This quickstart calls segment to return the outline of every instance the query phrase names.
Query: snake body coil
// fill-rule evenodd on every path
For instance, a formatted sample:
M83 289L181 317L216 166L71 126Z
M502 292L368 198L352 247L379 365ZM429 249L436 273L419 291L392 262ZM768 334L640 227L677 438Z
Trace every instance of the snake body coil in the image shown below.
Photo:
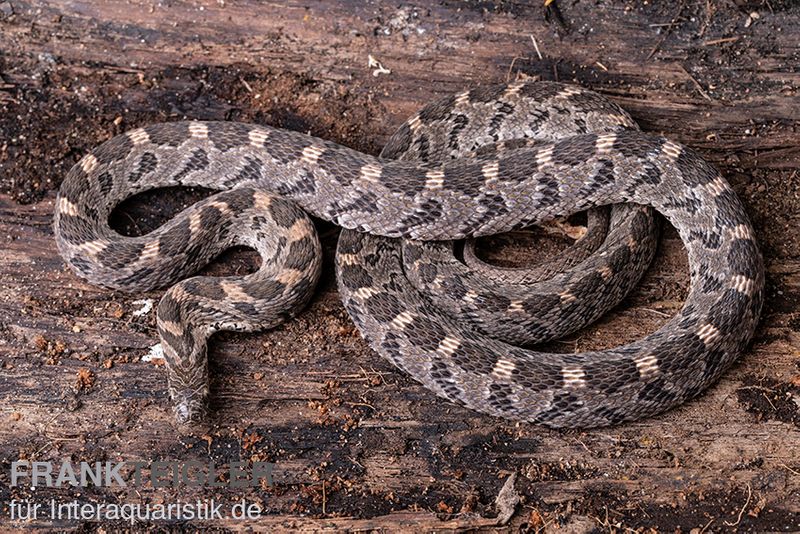
M65 177L56 203L55 232L59 250L73 271L95 283L134 292L174 283L235 243L258 250L263 262L256 274L227 278L193 277L172 286L159 304L157 325L166 357L170 391L178 422L195 422L205 417L208 393L207 340L217 330L254 330L272 327L300 310L310 298L320 271L320 245L306 212L343 226L336 262L340 292L349 313L370 346L439 395L485 413L557 427L583 427L612 424L655 414L694 396L708 386L741 354L753 335L762 306L764 274L754 232L738 197L715 169L690 150L664 138L642 134L623 110L592 92L562 84L538 82L479 88L430 104L404 124L378 159L311 136L269 127L225 122L177 122L147 126L110 139L82 159ZM692 285L682 311L654 333L634 343L608 350L575 354L542 353L508 344L498 336L524 343L541 341L581 328L615 304L635 285L654 252L655 226L651 210L641 206L652 206L673 224L687 247ZM605 239L541 280L495 272L470 271L454 257L451 244L437 242L493 234L611 203L611 229ZM149 234L124 238L110 229L107 222L111 210L124 199L150 188L183 185L220 190Z

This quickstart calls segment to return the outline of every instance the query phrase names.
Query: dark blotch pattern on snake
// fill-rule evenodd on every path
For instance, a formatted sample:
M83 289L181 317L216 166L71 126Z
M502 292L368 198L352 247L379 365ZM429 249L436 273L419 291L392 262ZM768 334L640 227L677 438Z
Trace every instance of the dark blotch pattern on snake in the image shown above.
M593 92L567 85L539 82L474 89L427 106L403 125L378 158L299 133L262 126L224 122L176 122L137 129L111 139L82 159L68 174L57 197L55 236L62 256L75 272L92 282L132 292L175 283L233 244L251 246L263 257L259 271L244 277L193 277L172 286L159 304L157 323L167 362L170 394L179 423L203 420L208 396L207 340L217 330L258 330L273 326L297 313L310 298L320 271L320 244L304 211L342 226L336 261L339 290L349 313L366 340L378 352L442 397L485 413L557 427L583 427L613 424L655 414L693 397L714 381L743 351L754 334L763 301L763 265L751 225L738 198L717 171L694 152L665 138L640 133L625 112ZM682 311L650 336L616 349L575 354L544 353L508 344L497 332L524 343L541 341L580 328L617 303L637 281L652 256L656 232L651 210L640 206L652 206L674 225L688 250L692 284ZM609 235L557 268L543 278L487 269L472 271L453 258L452 244L440 242L503 232L612 203ZM144 237L122 237L108 227L108 215L122 200L147 189L184 185L220 190Z

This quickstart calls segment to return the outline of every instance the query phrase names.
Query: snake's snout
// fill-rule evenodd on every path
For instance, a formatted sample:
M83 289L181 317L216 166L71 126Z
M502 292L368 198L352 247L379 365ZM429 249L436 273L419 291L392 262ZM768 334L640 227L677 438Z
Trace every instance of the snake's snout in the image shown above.
M192 426L205 423L208 415L208 408L206 399L197 397L191 398L185 397L181 399L178 399L174 405L173 410L177 424L180 426Z

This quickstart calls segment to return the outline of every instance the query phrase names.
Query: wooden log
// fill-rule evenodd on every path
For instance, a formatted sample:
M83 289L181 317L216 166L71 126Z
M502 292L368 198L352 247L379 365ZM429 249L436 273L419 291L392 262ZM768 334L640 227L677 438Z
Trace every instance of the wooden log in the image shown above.
M569 32L551 18L548 24L542 2L443 2L427 6L382 2L211 2L0 0L0 347L0 514L7 518L10 500L157 503L215 498L229 505L241 499L264 506L264 516L257 521L215 520L189 526L289 531L359 530L412 531L498 527L496 498L511 473L522 500L507 527L574 531L622 529L800 531L800 341L799 146L797 105L800 10L780 0L739 9L732 2L630 3L558 2ZM322 223L326 260L322 284L310 308L297 319L269 333L217 335L212 348L214 426L205 433L178 435L172 426L163 368L141 359L156 341L153 312L137 315L147 298L157 303L161 291L131 296L88 285L65 268L55 249L51 227L54 193L67 169L90 148L117 133L145 123L181 118L246 120L306 131L374 154L404 118L435 97L477 85L523 76L576 82L602 92L630 111L646 130L665 134L694 148L721 168L745 203L757 229L768 269L767 305L752 350L713 388L696 400L659 417L610 429L560 432L485 417L441 401L372 352L360 338L340 304L332 274L336 229ZM117 487L82 490L10 488L11 461L74 461L274 461L275 487L240 489ZM656 262L639 288L607 319L555 346L572 351L614 346L650 333L680 308L688 283L685 253L675 233L667 229ZM118 225L147 230L183 202L154 197L124 209ZM47 517L27 526L77 530L85 523ZM230 257L211 273L250 268L251 257ZM370 55L384 68L367 66Z

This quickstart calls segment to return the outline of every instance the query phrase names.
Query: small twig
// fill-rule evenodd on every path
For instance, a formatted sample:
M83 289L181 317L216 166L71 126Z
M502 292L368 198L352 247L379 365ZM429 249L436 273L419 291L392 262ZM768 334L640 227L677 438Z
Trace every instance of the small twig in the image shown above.
M127 217L132 224L135 229L137 233L137 235L142 235L142 231L137 222L130 214L123 210L120 210L120 212L123 216Z
M59 437L51 436L44 432L44 436L48 438L50 440L54 442L65 441L76 441L82 438L80 437L82 436L66 437ZM38 451L36 452L38 453L42 451L42 450L47 447L44 447ZM49 446L52 443L48 443Z
M794 474L800 476L800 472L797 471L791 468L785 464L781 463L782 464L778 464L782 467Z
M591 450L588 447L584 442L577 438L576 437L576 441L586 450L586 452L591 454Z
M775 393L775 390L761 386L744 386L738 389L741 390L755 390L760 391L762 395L767 401L775 412L777 409L773 403L769 398L765 392Z
M653 48L648 55L646 59L651 59L656 52L671 33L673 27L679 18L683 11L686 2L682 0L680 4L679 8L676 14L670 22L667 27L667 29L662 37L656 44Z
M602 522L599 517L595 516L589 516L591 517L600 524L600 526L607 528L611 528L611 524L609 520L609 514L608 507L604 505L605 514L605 518Z
M770 405L773 410L773 411L777 411L777 409L773 403L766 394L762 392L762 395L767 401Z
M671 315L660 311L649 308L643 308L644 311L646 311L659 315L663 317L671 317Z
M348 457L349 460L356 465L363 469L366 469L364 465L359 462L354 458L352 457Z
M326 513L326 482L327 481L323 480L322 487L322 512L324 516Z
M314 375L322 375L323 377L327 377L339 379L358 378L363 378L361 374L353 374L341 375L334 373L330 371L309 371L305 374Z
M714 522L715 518L711 518L707 524L701 529L699 534L703 534L713 522Z
M354 407L359 407L359 406L363 407L367 407L373 410L375 410L374 406L371 405L367 403L361 402L358 403L354 402L346 402L347 405Z
M765 391L774 393L775 391L774 389L768 388L764 386L756 385L750 385L746 386L743 386L737 389L742 390L750 390Z
M734 37L724 38L706 41L701 44L704 46L711 46L726 43L734 42L738 41L740 37L736 36Z
M535 534L539 534L545 531L548 526L555 520L551 518L544 520L544 518L537 508L532 508L533 512L535 512L542 521L541 526L536 526Z
M695 86L698 91L703 97L709 101L714 101L706 92L700 84L683 66L679 64L680 69L688 76Z
M538 46L537 42L532 34L530 36L531 39L539 60L543 60L543 57Z
M608 72L608 68L601 63L602 62L596 61L596 65L602 69L604 71Z
M48 434L44 434L48 439L49 441L34 453L33 457L35 458L45 449L53 444L53 439L48 436L46 435Z
M506 79L506 83L510 82L512 70L517 59L521 59L523 58L519 56L515 56L512 60L507 72Z
M750 484L748 482L747 486L748 494L747 499L744 505L739 512L736 523L729 523L728 521L724 521L725 525L733 527L738 525L740 523L742 516L750 501L751 500L752 492Z

